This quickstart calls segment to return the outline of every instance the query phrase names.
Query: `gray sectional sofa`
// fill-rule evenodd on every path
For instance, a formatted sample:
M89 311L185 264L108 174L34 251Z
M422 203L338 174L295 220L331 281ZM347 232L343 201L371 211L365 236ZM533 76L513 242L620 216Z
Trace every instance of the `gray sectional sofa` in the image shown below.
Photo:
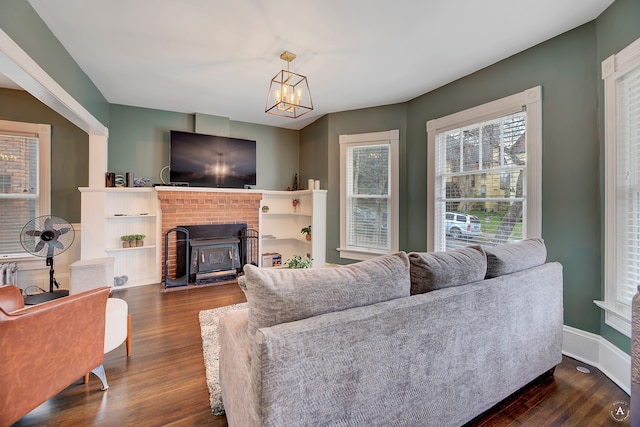
M246 293L249 309L225 313L219 321L220 359L220 383L228 423L230 427L273 426L459 426L471 420L538 377L551 371L561 360L563 312L562 267L556 262L546 263L546 249L542 240L534 239L483 249L479 246L441 253L399 253L338 268L321 268L304 270L268 269L247 266L240 282Z

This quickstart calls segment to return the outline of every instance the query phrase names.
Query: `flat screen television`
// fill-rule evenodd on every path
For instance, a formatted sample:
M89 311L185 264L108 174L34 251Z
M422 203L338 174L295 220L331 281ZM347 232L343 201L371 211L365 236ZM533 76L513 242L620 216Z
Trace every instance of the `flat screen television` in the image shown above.
M252 140L233 138L171 130L170 135L170 184L183 184L196 187L238 188L245 188L256 185L256 141Z

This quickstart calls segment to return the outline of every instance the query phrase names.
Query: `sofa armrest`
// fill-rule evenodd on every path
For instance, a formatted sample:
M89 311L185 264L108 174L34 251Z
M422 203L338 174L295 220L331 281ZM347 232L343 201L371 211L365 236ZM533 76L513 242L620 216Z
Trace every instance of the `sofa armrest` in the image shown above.
M0 425L11 424L39 405L65 388L88 372L102 364L104 357L104 343L106 303L110 290L107 286L94 290L5 313L0 310L0 388Z
M249 391L252 390L251 379L251 342L248 331L248 309L227 312L220 317L218 330L220 351L219 357L220 385L228 423L231 426L242 426L246 427L258 425L257 419L255 395Z

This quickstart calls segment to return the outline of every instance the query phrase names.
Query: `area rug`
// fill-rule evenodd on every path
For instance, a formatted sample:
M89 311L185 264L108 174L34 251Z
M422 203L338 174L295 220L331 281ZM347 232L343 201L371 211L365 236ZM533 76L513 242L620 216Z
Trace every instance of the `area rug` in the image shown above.
M199 317L206 375L206 379L210 395L210 403L214 415L224 415L224 409L219 381L219 356L218 333L218 326L219 316L223 313L235 310L244 309L248 307L247 302L214 309L201 311Z

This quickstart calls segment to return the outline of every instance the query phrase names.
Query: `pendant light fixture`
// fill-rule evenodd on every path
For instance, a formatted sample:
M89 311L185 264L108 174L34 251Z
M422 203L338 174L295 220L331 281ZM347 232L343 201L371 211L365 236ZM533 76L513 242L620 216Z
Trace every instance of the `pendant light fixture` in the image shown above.
M287 70L282 70L275 75L271 80L265 110L266 113L293 118L299 117L313 110L313 105L306 76L295 73L289 71L289 65L296 57L296 55L285 50L280 56L282 60L287 61Z

